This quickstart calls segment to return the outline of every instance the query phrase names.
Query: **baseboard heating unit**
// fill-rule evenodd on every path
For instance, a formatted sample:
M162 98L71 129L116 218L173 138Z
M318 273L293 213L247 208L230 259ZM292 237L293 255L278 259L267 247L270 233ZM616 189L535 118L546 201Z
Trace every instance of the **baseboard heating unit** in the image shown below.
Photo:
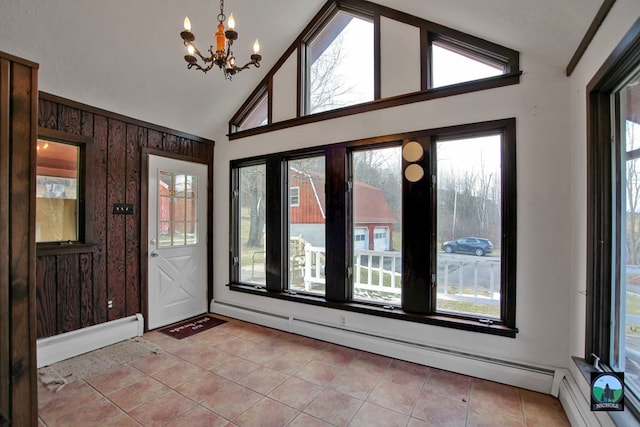
M65 333L50 337L37 340L37 364L38 368L116 343L131 338L144 335L144 317L139 313L135 315Z
M332 324L325 324L307 319L270 313L256 309L216 301L211 304L211 311L218 314L309 337L326 341L345 346L394 358L510 385L557 396L561 381L567 370L541 367L477 355L429 345L406 341L392 337L375 334L365 331L354 330Z

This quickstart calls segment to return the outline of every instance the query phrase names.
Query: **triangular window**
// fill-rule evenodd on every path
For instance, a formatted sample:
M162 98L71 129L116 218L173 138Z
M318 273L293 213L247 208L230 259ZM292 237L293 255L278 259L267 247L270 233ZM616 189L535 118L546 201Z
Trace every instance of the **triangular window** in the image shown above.
M307 82L308 103L307 110L310 115L316 113L370 101L374 100L374 26L371 21L343 11L338 11L318 33L314 35L306 44L308 81Z
M476 51L451 44L435 41L431 45L432 82L431 87L436 88L449 85L477 80L501 75L506 73L505 63L483 56Z

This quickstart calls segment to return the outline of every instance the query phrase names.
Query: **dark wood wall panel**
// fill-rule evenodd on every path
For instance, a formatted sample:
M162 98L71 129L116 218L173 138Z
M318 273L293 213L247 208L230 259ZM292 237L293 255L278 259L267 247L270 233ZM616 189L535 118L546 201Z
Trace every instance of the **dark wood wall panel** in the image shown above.
M141 219L142 204L141 189L146 183L147 176L142 176L143 147L207 163L209 167L209 180L213 175L213 142L97 109L47 94L41 94L38 107L38 123L40 127L92 137L94 159L87 169L92 177L93 205L88 210L92 216L92 249L75 252L66 248L63 253L38 255L36 264L37 276L37 330L39 338L50 336L124 317L141 312L144 306L142 299L146 292L146 283L141 282L142 268L146 268L146 259L141 259L141 249L144 244L142 226L148 222ZM135 215L118 215L112 213L113 203L132 203L135 208ZM209 293L211 297L212 267L209 267ZM209 242L211 238L212 221L209 217ZM209 200L212 200L213 184L209 186ZM108 299L113 300L113 308L107 308Z
M96 322L93 321L94 315L92 310L93 292L93 258L92 254L83 253L85 254L79 254L79 269L78 274L80 281L79 285L80 287L80 327L87 327L92 325Z
M38 64L0 52L0 337L0 414L13 426L36 426L38 422L37 413L36 340L36 322L35 209L35 176L36 132Z
M57 310L57 332L62 333L69 332L80 328L81 323L80 318L80 302L79 269L78 254L68 254L70 255L57 256L57 291L58 295Z
M124 317L125 313L126 286L125 279L125 216L119 215L107 214L107 288L108 298L113 300L113 306L108 312L108 319L113 320ZM108 147L107 198L106 212L111 212L114 203L123 203L125 198L126 148L126 124L120 120L108 119Z
M37 307L36 305L37 321L38 336L51 336L56 334L57 328L57 270L55 257L51 256L43 256L37 257L36 264L36 279L37 283L36 294Z
M125 231L126 243L125 249L126 267L125 273L127 286L126 291L126 315L132 315L141 311L140 290L140 247L141 243L140 230L141 195L140 190L141 149L146 146L146 129L130 124L127 127L126 195L126 202L134 205L137 215L131 215L126 217Z
M107 227L106 223L107 213L107 179L107 134L108 130L107 119L100 115L94 115L94 122L94 178L94 209L93 213L94 219L94 238L97 246L93 262L94 274L94 303L93 307L95 324L107 321L107 289L106 258L107 254L106 245Z

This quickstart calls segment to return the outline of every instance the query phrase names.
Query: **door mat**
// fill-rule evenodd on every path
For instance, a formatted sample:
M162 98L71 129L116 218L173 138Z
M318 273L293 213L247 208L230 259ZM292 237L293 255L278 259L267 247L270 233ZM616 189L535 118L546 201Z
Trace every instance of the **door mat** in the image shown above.
M178 339L183 339L227 322L224 320L204 315L199 317L178 323L157 330Z

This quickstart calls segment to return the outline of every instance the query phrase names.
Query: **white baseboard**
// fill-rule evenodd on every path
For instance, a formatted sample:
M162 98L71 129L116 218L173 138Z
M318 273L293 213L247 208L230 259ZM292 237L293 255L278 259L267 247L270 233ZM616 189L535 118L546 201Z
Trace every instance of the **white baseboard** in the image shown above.
M557 390L560 379L555 369L517 363L465 353L399 340L393 337L387 337L316 322L218 302L213 302L211 306L211 311L218 314L305 336L314 338L386 356L493 381L547 394L552 394L553 388Z
M38 368L116 343L134 337L142 336L144 331L144 319L141 313L135 315L70 332L46 338L37 340L37 364Z

